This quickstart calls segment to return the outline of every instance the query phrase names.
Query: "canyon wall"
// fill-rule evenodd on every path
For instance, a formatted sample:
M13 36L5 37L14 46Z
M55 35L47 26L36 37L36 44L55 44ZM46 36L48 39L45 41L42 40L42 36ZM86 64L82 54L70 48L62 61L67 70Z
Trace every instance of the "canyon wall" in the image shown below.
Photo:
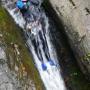
M86 76L88 79L90 76L90 1L88 0L48 0L50 1L46 0L45 1L46 5L48 8L48 3L50 4L53 10L49 9L48 11L52 14L51 15L58 25L60 25L59 22L60 21L62 21L64 27L64 31L66 35L68 38L69 43L71 48L73 51L79 65L82 71ZM54 13L53 11L54 9ZM56 13L56 17L55 15ZM58 20L57 18L58 16Z

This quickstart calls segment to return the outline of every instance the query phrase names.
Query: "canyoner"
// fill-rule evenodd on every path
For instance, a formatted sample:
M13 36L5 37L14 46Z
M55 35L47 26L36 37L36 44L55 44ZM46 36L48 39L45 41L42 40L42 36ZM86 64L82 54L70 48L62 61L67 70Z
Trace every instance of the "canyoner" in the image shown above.
M42 0L11 0L5 0L4 6L10 14L14 19L17 24L23 29L26 40L26 44L31 53L33 57L34 63L35 61L35 66L36 66L38 71L45 86L46 90L66 90L66 88L64 84L64 82L60 73L60 67L58 61L57 54L56 56L56 51L51 40L50 25L48 18L45 13L41 5Z
M36 35L37 29L38 31L41 29L36 27L40 27L40 23L39 16L37 19L37 14L36 13L39 12L40 8L39 7L39 2L37 1L36 3L35 0L17 0L15 3L16 7L16 11L19 10L24 18L26 22L25 27L25 29L31 33L31 34ZM36 12L36 11L37 11L38 12ZM38 14L39 14L40 13L38 13Z
M38 35L39 31L42 30L42 26L40 21L41 17L37 17L37 12L39 15L40 9L39 2L38 1L36 2L33 0L18 0L15 2L16 6L16 10L21 10L19 11L23 14L22 15L24 18L26 22L25 26L26 24L25 28L27 33L28 32L27 34L30 33L29 36L30 37L34 39L35 36ZM52 61L49 57L48 59L48 63L52 66L55 66L53 65L57 66L54 64L53 59ZM42 60L42 64L41 65L43 70L47 70L47 67L43 61Z

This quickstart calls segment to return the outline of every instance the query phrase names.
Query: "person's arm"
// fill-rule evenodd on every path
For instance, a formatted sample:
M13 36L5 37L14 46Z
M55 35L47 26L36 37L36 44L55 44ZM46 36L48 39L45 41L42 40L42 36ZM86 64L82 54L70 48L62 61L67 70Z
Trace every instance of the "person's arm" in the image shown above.
M17 13L19 10L18 6L17 8L16 6L14 13Z

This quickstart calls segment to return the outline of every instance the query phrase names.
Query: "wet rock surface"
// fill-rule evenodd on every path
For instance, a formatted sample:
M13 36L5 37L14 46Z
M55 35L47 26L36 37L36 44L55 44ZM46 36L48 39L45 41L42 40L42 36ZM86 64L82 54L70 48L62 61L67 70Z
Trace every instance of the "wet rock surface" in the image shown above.
M70 43L68 43L68 39L66 34L65 29L67 30L67 28L61 19L62 19L63 15L59 11L63 11L64 13L63 9L63 5L62 8L62 10L58 10L59 8L56 7L59 7L59 5L57 5L58 3L56 5L54 2L53 4L54 0L50 0L50 1L49 3L48 1L49 0L46 0L46 2L43 3L43 7L44 6L46 11L48 15L51 19L52 20L54 20L54 25L52 24L54 26L55 25L57 29L55 30L57 31L52 31L52 34L55 40L54 41L55 47L57 48L57 52L61 68L62 68L62 71L61 71L63 78L64 76L65 82L69 90L89 90L90 88L90 82L89 84L88 80L85 79L85 74L84 76L80 69L79 65L77 63L73 53L70 46ZM60 1L61 0L56 0L55 2L63 3L65 0L64 1L62 0L62 2L59 2ZM57 9L57 11L55 11L54 6L54 4ZM73 22L69 23L69 22L66 24L70 24ZM50 5L50 3L51 1L52 3ZM69 0L71 1L73 0ZM82 4L81 6L83 6ZM64 17L63 19L65 19ZM77 50L76 48L75 50ZM80 60L79 58L78 60ZM67 8L66 9L67 11ZM70 14L69 15L70 17ZM89 22L89 19L88 20Z
M35 89L39 90L43 90L40 88L42 88L41 83L41 79L40 79L37 71L33 64L32 59L27 49L26 49L24 41L22 39L20 29L21 31L21 29L17 27L17 26L14 22L10 17L9 15L4 8L0 7L0 90L37 90ZM33 73L34 71L35 75Z
M90 27L89 21L90 23L90 12L89 7L90 9L88 2L89 4L89 0L83 1L85 0L78 0L80 1L74 0L49 0L51 5L52 6L54 10L57 15L58 19L63 22L64 30L63 30L66 34L68 38L67 40L69 41L70 46L72 49L76 58L77 58L77 61L82 71L88 78L89 80L90 74L90 57L89 59L90 47L89 43L90 41L90 35L89 30L90 32L89 28L90 30L89 26ZM58 20L57 21L59 24ZM55 17L54 19L56 19ZM56 3L53 3L54 2Z
M15 64L15 71L10 70L10 68L8 66L8 59L7 59L5 51L3 47L0 47L0 90L27 90L25 89L30 90L36 90L35 87L35 86L32 81L28 78L27 77L27 73L25 71L22 73L23 75L24 76L20 75L22 76L22 80L18 80L21 78L18 77L18 73L20 73L18 68ZM24 66L23 69L24 70Z
M12 78L12 74L11 74L9 69L7 65L7 61L5 52L3 48L1 46L0 48L0 90L17 90L15 85L15 81L17 84L17 80L16 82L15 77ZM13 81L13 79L14 79L14 80Z

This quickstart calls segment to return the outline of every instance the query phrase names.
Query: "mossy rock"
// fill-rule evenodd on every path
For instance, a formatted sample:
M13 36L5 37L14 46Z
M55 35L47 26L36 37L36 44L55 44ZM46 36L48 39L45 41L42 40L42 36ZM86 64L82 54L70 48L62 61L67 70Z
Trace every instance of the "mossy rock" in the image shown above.
M20 58L27 71L28 74L33 81L36 87L36 90L44 90L44 86L42 82L39 74L36 68L35 67L34 63L32 59L32 56L31 56L29 51L28 50L25 46L25 41L23 40L24 38L22 36L23 34L21 29L16 25L14 21L10 16L6 10L4 8L0 7L0 32L3 36L2 37L2 41L6 44L7 48L7 53L13 56L13 59L16 60L15 57L13 50L12 52L13 48L11 44L13 44L11 43L17 44L20 52L21 56Z

